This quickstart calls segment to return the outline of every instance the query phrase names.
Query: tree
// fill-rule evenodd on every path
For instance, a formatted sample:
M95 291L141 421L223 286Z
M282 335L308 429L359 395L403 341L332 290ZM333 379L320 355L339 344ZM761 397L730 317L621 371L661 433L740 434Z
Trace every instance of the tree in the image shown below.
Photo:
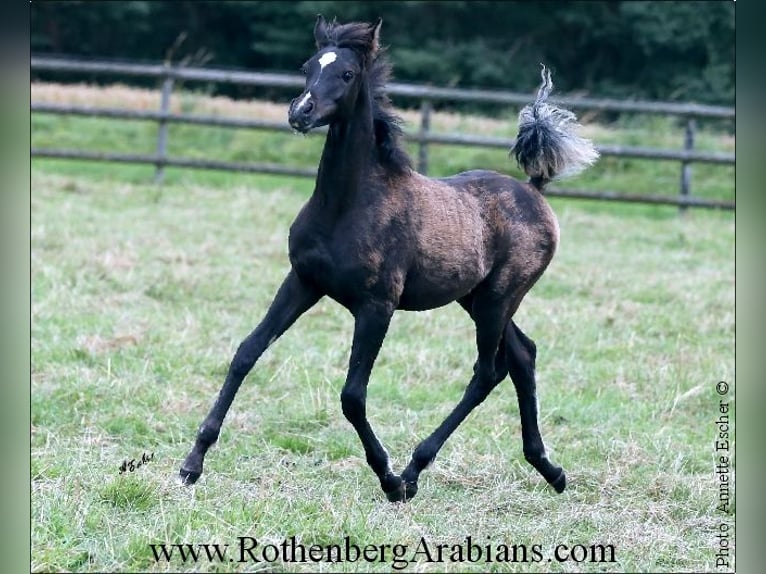
M295 71L313 50L312 27L317 13L344 21L384 18L383 43L389 46L397 81L533 92L540 61L554 70L558 91L607 97L667 99L734 105L734 2L620 2L598 1L558 2L438 1L375 1L350 3L337 1L269 2L186 2L44 2L31 4L32 53L55 53L81 57L160 61L171 55L174 62L285 72ZM232 90L231 86L217 86L216 90ZM253 95L240 87L239 95Z

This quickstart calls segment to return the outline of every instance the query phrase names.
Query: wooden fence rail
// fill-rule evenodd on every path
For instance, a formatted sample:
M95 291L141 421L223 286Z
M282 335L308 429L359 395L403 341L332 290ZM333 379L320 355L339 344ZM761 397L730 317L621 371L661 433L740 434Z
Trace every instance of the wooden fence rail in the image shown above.
M314 177L317 170L303 167L256 163L240 163L167 157L168 123L179 123L276 131L291 131L286 122L170 113L170 100L175 81L223 82L272 87L303 88L305 78L295 75L188 68L158 65L94 62L32 57L31 70L39 70L152 77L162 80L161 102L159 111L132 110L86 106L31 103L31 112L38 113L153 121L159 124L156 154L123 154L36 148L31 149L32 157L154 164L157 182L162 179L165 166L267 173L284 175ZM570 197L678 205L682 210L691 207L735 209L735 202L691 198L691 162L727 165L735 164L735 153L694 151L695 118L734 119L734 108L693 104L559 97L556 101L574 109L673 115L685 117L684 149L674 150L627 146L601 145L596 147L602 155L682 162L678 196L648 196L605 191L565 190L547 190L548 195ZM466 90L393 83L388 86L389 94L421 99L421 121L418 131L404 134L407 139L418 143L418 171L428 173L428 144L474 146L509 149L514 139L466 134L434 133L430 131L430 118L433 101L476 102L517 105L524 105L530 101L530 95L486 90ZM327 130L316 130L320 135Z

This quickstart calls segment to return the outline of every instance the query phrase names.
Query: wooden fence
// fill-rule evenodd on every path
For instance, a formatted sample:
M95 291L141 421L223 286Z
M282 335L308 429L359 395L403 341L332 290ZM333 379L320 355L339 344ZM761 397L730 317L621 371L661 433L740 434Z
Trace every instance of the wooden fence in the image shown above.
M260 163L241 163L173 157L167 157L168 124L175 123L282 131L291 131L287 123L245 119L170 113L170 100L175 81L198 81L302 89L305 78L295 75L219 70L156 65L98 62L32 57L31 70L152 77L163 81L159 111L146 111L83 106L31 103L31 112L40 113L156 121L159 127L155 154L131 154L87 151L71 149L31 148L31 157L151 164L155 165L157 181L161 181L165 166L264 173L315 178L316 168ZM698 151L694 149L696 118L735 119L735 109L727 107L656 102L560 97L557 102L571 109L670 115L685 118L684 148L677 150L608 145L596 146L601 155L680 162L679 195L641 195L618 192L556 189L547 189L545 194L553 196L678 205L682 210L688 207L735 209L735 202L691 197L691 163L702 163L731 165L735 163L735 153ZM430 144L473 146L510 149L514 139L476 135L434 133L429 129L433 101L488 103L522 106L530 102L530 95L509 92L431 87L397 83L388 85L389 95L420 99L421 122L418 130L404 134L407 139L418 143L418 170L423 174L428 172L428 149Z

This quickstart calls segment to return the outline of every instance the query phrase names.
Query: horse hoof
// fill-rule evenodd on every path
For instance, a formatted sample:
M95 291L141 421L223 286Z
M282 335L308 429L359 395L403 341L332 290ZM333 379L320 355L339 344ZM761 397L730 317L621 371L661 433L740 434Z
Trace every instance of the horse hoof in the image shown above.
M554 488L556 492L560 494L565 490L566 486L566 472L562 469L560 473L556 479L550 482L550 485Z
M417 482L412 482L405 480L403 480L404 493L404 497L403 501L406 502L414 498L417 493L418 489Z
M194 471L186 469L182 467L179 473L179 477L183 485L190 485L194 484L198 480L201 475L201 471Z
M385 491L386 497L391 502L403 502L403 490L401 486L391 491Z
M404 492L403 487L403 482L400 477L394 475L393 480L388 480L388 488L384 487L383 490L386 495L387 499L391 502L399 502L403 501ZM393 486L390 485L393 483Z
M400 502L405 503L414 498L418 490L417 483L402 481L400 485L395 490L387 491L385 493L390 502Z

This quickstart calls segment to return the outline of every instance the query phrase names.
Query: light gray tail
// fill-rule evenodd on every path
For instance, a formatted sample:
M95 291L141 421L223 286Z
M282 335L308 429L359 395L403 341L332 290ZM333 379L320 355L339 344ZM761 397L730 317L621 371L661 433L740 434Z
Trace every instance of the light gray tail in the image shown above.
M598 159L599 154L590 141L577 135L575 131L579 126L573 112L545 103L553 87L549 69L542 65L542 83L534 103L524 107L519 114L519 133L511 151L519 165L530 178L533 185L540 189L551 180L576 174L593 164Z

